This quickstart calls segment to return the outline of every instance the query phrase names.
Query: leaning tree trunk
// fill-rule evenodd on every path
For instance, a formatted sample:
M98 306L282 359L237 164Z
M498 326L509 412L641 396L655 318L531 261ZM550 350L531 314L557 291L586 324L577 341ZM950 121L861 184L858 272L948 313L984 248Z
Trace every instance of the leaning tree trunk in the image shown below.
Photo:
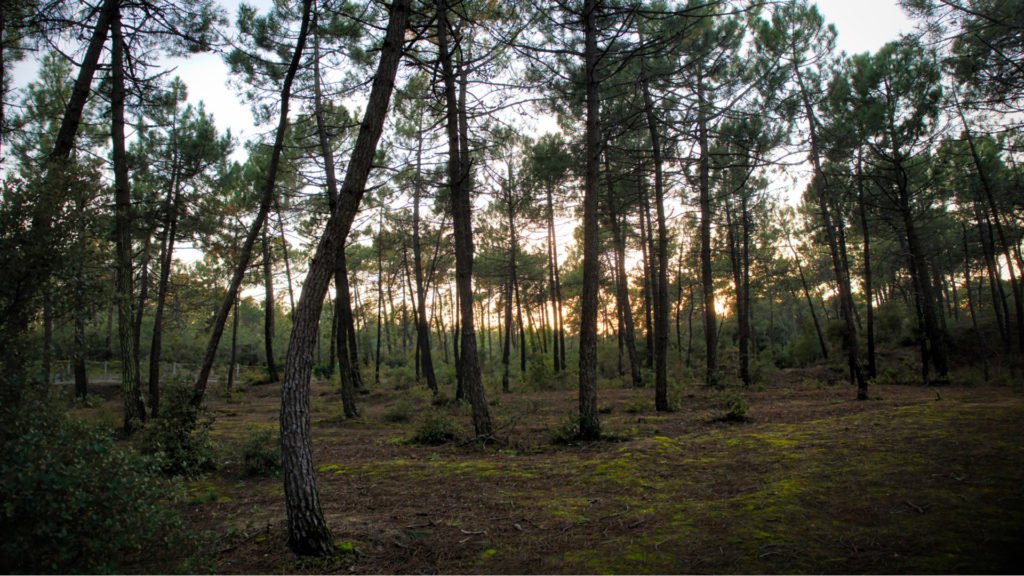
M204 397L208 379L212 369L220 339L228 316L250 262L254 245L263 227L269 211L275 199L276 181L288 125L288 113L293 82L300 65L309 27L310 5L312 0L303 0L303 13L302 22L294 51L282 85L279 119L270 159L261 193L261 197L257 213L251 224L239 253L239 258L227 291L214 319L213 327L202 364L194 388L191 401L194 406L200 405Z
M378 140L381 135L402 51L403 40L410 9L410 0L396 0L392 3L390 18L365 113L339 194L337 208L332 212L324 232L315 249L293 318L293 326L288 349L282 388L281 430L286 510L288 518L289 546L293 552L302 555L327 555L333 552L331 533L324 519L317 489L311 447L309 382L312 370L312 359L323 301L336 267L337 259L360 203L371 170ZM311 0L305 0L303 6L303 22L291 73L297 68L309 21Z
M149 400L150 414L154 417L159 416L160 390L160 365L162 354L163 321L165 308L165 303L169 287L169 283L177 226L177 216L180 199L179 167L175 165L172 175L172 182L166 203L167 213L161 251L156 303L151 340L149 366Z
M129 434L139 428L146 417L145 406L141 392L139 371L136 359L133 300L132 253L132 203L125 145L125 88L124 39L121 32L119 8L111 20L112 47L111 52L112 150L115 185L115 225L118 325L118 335L121 363L122 389L124 404L124 431Z
M811 185L818 203L819 212L822 220L833 266L833 272L839 292L841 318L844 324L843 342L851 378L857 385L857 400L868 400L867 383L860 365L859 348L848 265L840 251L836 225L833 221L832 210L829 206L826 190L827 185L826 176L821 166L821 153L818 138L818 124L810 98L803 84L803 80L798 67L797 74L804 110L808 121L810 149L809 156L814 170Z

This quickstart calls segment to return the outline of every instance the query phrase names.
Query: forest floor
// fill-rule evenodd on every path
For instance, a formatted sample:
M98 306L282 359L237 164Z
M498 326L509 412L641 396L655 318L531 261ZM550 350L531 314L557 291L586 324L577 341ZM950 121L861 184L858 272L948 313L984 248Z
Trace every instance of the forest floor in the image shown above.
M603 388L598 395L605 441L572 445L552 443L552 435L576 409L575 390L492 392L489 399L500 442L486 446L474 444L416 445L409 442L426 412L437 410L472 430L466 405L432 408L426 393L383 385L360 398L362 417L344 421L337 391L326 383L313 384L314 453L322 504L340 553L332 559L299 559L287 550L283 487L279 478L247 478L237 455L254 424L276 426L280 398L278 385L253 385L226 397L211 396L208 407L216 419L212 431L222 462L217 471L190 482L180 509L198 542L188 557L136 569L260 573L294 572L419 573L937 573L1020 572L1024 562L1024 396L1021 386L873 386L869 401L857 402L853 387L812 371L781 371L774 382L742 393L750 408L747 422L724 422L723 393L696 386L683 390L674 413L655 413L652 389Z

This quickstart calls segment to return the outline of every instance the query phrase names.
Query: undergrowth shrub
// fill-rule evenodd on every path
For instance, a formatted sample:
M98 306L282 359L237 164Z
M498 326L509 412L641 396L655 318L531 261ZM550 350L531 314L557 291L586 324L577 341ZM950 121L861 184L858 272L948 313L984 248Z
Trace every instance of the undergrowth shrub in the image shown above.
M441 445L459 439L464 433L461 427L449 415L435 410L427 414L420 424L411 440L412 443L424 445Z
M749 406L747 402L739 392L735 390L728 390L722 396L721 403L723 414L719 419L726 422L745 422L749 420Z
M399 423L409 422L412 418L415 407L413 403L408 398L401 398L386 408L383 414L384 420L388 422Z
M557 444L567 445L576 443L580 437L580 420L578 415L573 414L569 414L558 424L551 434L551 439L552 443Z
M184 386L173 386L165 389L160 418L149 421L143 431L141 447L143 453L152 455L159 460L161 469L167 474L193 476L211 470L215 467L214 450L209 435L209 431L213 424L213 419L204 407L197 408L190 402L191 390Z
M248 434L242 448L243 461L245 473L250 476L268 477L278 474L282 468L282 460L279 431L276 427L254 425L249 427Z
M32 401L17 408L4 410L0 450L0 547L0 572L57 573L112 572L140 559L144 550L150 562L153 550L171 550L184 544L182 524L168 506L167 497L174 492L172 483L162 477L154 460L117 444L110 430L70 420L47 402Z

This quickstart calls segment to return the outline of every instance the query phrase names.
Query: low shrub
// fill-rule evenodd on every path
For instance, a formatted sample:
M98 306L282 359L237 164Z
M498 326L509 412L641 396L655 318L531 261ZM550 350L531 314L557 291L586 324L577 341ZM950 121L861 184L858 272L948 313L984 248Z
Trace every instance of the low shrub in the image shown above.
M384 420L388 422L399 423L409 422L412 418L415 407L409 399L403 398L397 401L386 408L383 414Z
M50 573L113 572L141 559L144 550L150 562L152 551L179 548L184 542L182 525L169 506L167 496L175 491L169 481L163 478L154 460L117 444L110 430L73 421L48 405L34 403L3 413L5 422L0 444L0 494L4 495L0 509L0 568L3 572Z
M567 415L551 433L551 441L555 444L569 445L578 442L580 435L580 421L578 415L572 414Z
M747 402L740 393L735 390L728 390L722 397L721 404L724 414L718 419L727 422L745 422L749 420L749 406Z
M462 437L464 433L462 429L450 416L438 411L431 411L423 420L411 440L412 443L424 445L439 445L454 441Z
M151 455L158 459L162 470L167 474L193 476L215 468L214 451L209 435L209 431L213 424L213 419L203 407L197 408L191 404L191 390L183 386L172 386L165 390L160 417L147 423L143 431L141 447L143 453Z
M245 473L250 476L267 477L277 475L282 470L282 461L280 441L280 436L277 428L268 426L251 426L247 437L242 448L243 461Z

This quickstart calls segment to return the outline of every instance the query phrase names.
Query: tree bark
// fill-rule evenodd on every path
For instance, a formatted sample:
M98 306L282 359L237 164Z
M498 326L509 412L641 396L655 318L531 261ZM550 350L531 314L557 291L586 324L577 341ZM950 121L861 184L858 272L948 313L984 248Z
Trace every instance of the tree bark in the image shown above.
M705 386L715 386L719 385L717 358L718 336L711 249L711 226L712 212L710 198L710 157L706 104L704 90L704 80L701 76L697 81L698 103L698 134L699 156L698 175L699 173L700 249L701 274L704 304L705 358Z
M312 351L323 301L341 250L363 195L385 119L402 51L402 44L410 10L410 0L395 0L391 6L391 12L378 66L363 119L341 189L337 209L332 212L324 233L317 244L297 306L293 313L293 323L282 388L281 429L285 495L289 532L289 546L293 552L302 555L329 555L333 550L330 531L324 520L315 478L311 447L309 382L312 369ZM308 27L311 0L305 0L303 7L303 31ZM300 54L305 34L301 32L296 54ZM299 57L292 59L297 68Z
M611 214L612 224L613 242L616 255L616 285L617 307L621 316L623 328L622 335L630 366L630 375L633 388L643 387L640 365L637 351L633 316L628 294L628 280L625 268L625 240L619 215Z
M115 187L115 223L118 324L118 336L121 362L122 390L124 405L124 430L126 434L137 430L146 419L145 406L141 391L139 370L136 356L133 305L132 240L132 201L125 146L125 96L124 39L121 32L120 9L116 8L110 23L112 42L111 55L112 147Z
M263 227L269 211L275 200L276 181L288 125L288 114L292 85L301 63L303 50L308 36L311 0L303 0L302 9L302 21L295 48L282 85L279 120L270 159L262 189L260 202L256 216L250 226L239 253L239 259L225 296L215 316L213 327L202 364L192 393L192 404L196 406L200 405L204 397L208 379L212 369L220 339L230 310L238 292L251 259L253 247Z
M601 150L599 83L598 77L597 16L597 0L584 0L583 15L585 35L584 63L586 88L585 169L583 209L583 282L581 300L579 354L579 436L584 439L596 439L601 435L597 407L597 322L600 270L598 206L599 196L599 166Z
M270 222L266 222L263 229L262 238L263 267L265 288L264 311L264 339L268 382L277 382L279 378L274 352L273 343L275 335L275 298L273 282L273 269L267 231Z
M453 53L449 46L449 10L447 0L437 0L437 17L438 47L444 87L448 144L448 184L450 188L454 233L456 269L456 285L458 294L461 331L459 358L457 372L462 381L464 391L472 407L475 434L478 438L487 439L493 436L493 427L486 401L478 358L474 325L472 284L473 264L472 204L469 160L468 125L465 106L465 80L462 78L462 99L456 96L456 72L453 66ZM465 74L460 65L460 74Z
M179 166L175 165L172 174L172 182L168 195L166 205L166 221L164 225L164 236L162 240L161 257L157 293L157 297L150 351L149 366L149 406L151 416L155 417L159 416L160 393L160 363L162 356L163 321L174 248L177 224L177 214L180 198Z

